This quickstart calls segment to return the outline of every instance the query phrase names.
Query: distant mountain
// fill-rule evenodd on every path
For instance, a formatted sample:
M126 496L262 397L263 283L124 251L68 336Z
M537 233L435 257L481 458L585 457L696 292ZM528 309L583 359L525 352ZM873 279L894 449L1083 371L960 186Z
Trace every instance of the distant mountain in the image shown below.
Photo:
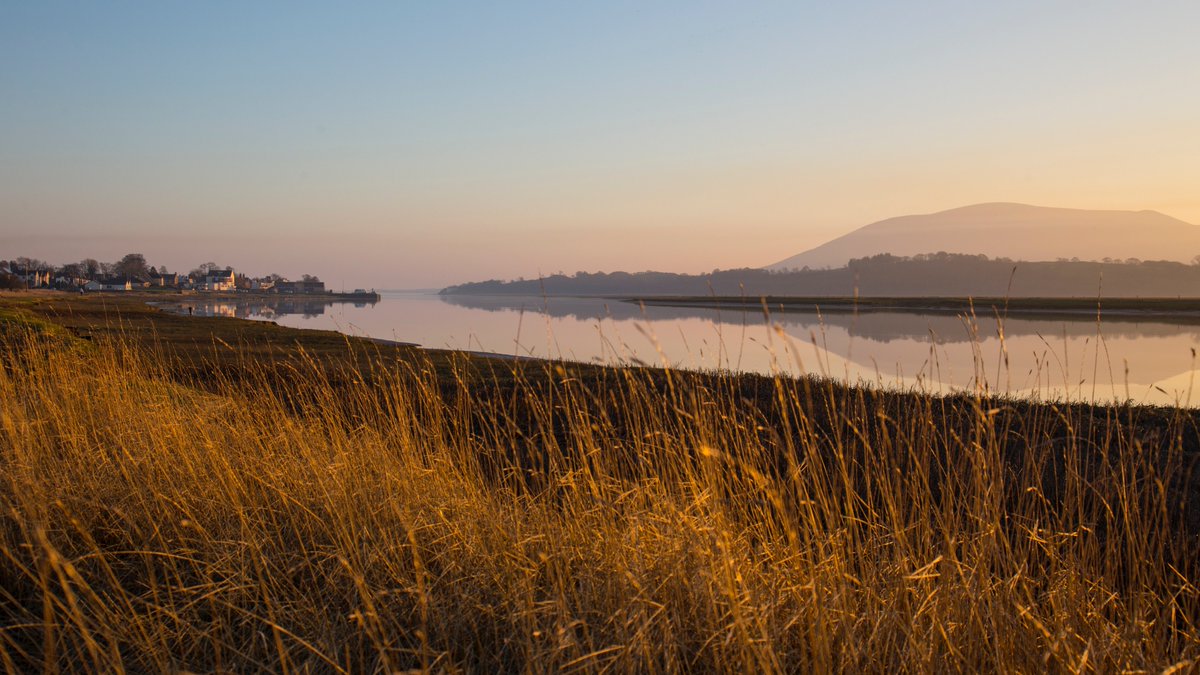
M870 224L819 246L769 266L770 270L835 268L845 266L849 260L884 253L905 256L940 252L981 255L1027 261L1051 261L1063 258L1098 261L1107 258L1189 262L1200 253L1200 227L1154 211L1084 210L1040 207L1013 203L986 203L929 214L897 217Z

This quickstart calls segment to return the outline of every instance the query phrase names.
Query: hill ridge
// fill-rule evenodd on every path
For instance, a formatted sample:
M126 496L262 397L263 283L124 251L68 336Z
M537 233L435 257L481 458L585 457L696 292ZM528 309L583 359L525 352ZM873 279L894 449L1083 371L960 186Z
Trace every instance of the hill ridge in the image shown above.
M769 265L767 269L833 268L843 266L851 259L886 253L899 256L944 252L1037 261L1078 258L1082 260L1127 259L1190 261L1200 252L1200 227L1154 210L1079 209L1038 206L1014 202L984 202L932 213L897 216L871 223L816 247Z

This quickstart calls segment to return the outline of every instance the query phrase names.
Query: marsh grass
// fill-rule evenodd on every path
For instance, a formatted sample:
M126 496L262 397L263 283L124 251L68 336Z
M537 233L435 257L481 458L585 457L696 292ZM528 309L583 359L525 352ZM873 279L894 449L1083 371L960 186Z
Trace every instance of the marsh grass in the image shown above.
M1200 657L1198 566L1197 427L1187 410L1024 403L967 396L939 397L843 387L827 381L451 358L448 363L365 357L336 368L302 353L282 364L237 358L238 345L214 345L224 366L205 369L115 337L80 346L60 335L8 331L0 378L0 661L7 670L372 672L402 670L537 671L1161 672L1193 669Z

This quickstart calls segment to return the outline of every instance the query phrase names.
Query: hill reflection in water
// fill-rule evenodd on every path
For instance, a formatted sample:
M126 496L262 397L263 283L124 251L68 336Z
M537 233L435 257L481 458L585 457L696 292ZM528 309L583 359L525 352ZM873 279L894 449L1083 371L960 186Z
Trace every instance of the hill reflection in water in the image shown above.
M440 296L443 302L466 308L494 312L528 312L583 321L650 321L699 319L728 324L762 325L766 317L763 312L729 308L684 307L659 305L643 306L637 303L610 299L557 297L449 296ZM934 340L938 343L968 342L974 340L964 315L948 312L879 311L855 312L838 308L821 311L769 310L770 320L788 330L804 333L822 328L840 327L851 337L879 342L888 342L901 339ZM1004 334L1009 337L1044 335L1049 338L1076 337L1093 337L1098 333L1095 316L1058 314L1043 316L1009 316L1003 320ZM1200 341L1200 325L1192 322L1180 323L1146 319L1128 315L1102 315L1102 334L1109 338L1188 336L1194 341ZM996 316L981 309L974 319L981 333L995 332ZM1047 335L1049 325L1057 328Z

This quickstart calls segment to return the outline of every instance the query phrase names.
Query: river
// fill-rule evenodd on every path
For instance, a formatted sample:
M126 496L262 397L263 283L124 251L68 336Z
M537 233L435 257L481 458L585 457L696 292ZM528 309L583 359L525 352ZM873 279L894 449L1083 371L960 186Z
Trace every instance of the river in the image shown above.
M614 300L558 297L544 298L445 296L415 292L384 292L379 303L329 303L298 300L187 300L194 313L276 321L285 326L334 330L348 334L444 348L608 364L648 364L679 368L792 374L818 374L850 382L919 389L932 393L975 390L1033 398L1097 402L1125 401L1169 405L1193 405L1197 371L1195 350L1200 342L1200 324L1112 316L1097 323L1094 317L970 317L943 313L898 312L777 312L767 317L760 311L642 306Z

